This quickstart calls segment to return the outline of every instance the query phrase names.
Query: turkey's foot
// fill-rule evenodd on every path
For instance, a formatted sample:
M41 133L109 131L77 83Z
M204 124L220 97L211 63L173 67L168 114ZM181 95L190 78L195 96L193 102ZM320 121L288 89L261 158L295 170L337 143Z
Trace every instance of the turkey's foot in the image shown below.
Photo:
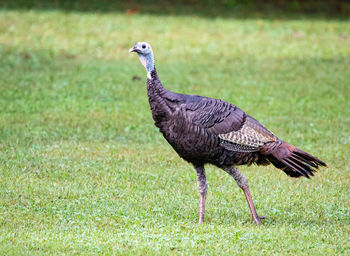
M257 216L253 218L254 221L257 226L258 226L261 220L267 218L264 216L259 217L261 216L259 216Z

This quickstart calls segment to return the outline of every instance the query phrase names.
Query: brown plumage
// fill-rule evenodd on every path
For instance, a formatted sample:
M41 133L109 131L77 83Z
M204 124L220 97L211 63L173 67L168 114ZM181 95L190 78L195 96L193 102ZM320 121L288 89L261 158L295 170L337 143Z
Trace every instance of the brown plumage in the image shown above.
M256 120L232 104L222 100L193 95L178 94L167 90L163 87L158 77L154 64L153 51L148 43L137 43L130 51L137 52L141 61L147 72L147 88L149 101L155 123L164 137L179 155L180 157L193 164L197 172L198 188L200 195L200 213L199 222L203 222L207 185L204 165L209 163L221 168L233 177L244 192L255 223L258 225L263 217L258 217L250 194L247 180L235 166L240 165L267 165L271 163L291 177L303 177L310 178L319 166L326 166L326 164L315 157L281 140Z

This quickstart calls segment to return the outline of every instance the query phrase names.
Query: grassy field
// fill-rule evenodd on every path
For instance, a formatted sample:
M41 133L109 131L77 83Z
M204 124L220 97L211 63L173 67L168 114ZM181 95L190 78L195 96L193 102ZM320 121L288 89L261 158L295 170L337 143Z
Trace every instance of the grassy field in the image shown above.
M121 12L88 12L42 9L31 10L11 8L0 10L0 255L64 254L175 255L233 255L350 255L350 131L350 21L345 19L301 18L257 18L211 17L191 15L168 15L140 13L131 16ZM258 213L267 217L258 228L253 224L243 193L226 173L211 166L206 167L209 185L205 225L197 225L199 200L195 172L191 166L179 158L153 125L146 94L145 72L137 57L127 51L137 41L148 41L153 46L158 72L165 87L177 92L221 98L237 105L264 124L281 138L317 156L328 164L330 168L320 170L313 180L288 178L284 173L271 167L241 167L249 182ZM141 76L142 80L132 80L134 75Z

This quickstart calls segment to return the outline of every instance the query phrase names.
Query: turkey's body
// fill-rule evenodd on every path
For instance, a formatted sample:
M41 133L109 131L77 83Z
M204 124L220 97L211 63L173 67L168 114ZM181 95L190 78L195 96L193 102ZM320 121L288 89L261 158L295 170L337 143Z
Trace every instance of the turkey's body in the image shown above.
M221 168L235 179L238 185L243 191L247 200L254 222L258 225L263 217L258 217L250 193L247 179L241 174L235 165L266 165L271 163L291 177L303 177L310 178L319 166L326 166L326 164L315 157L279 139L256 120L232 104L219 99L215 99L194 95L186 95L172 92L165 89L159 79L154 64L153 52L147 43L138 43L129 51L138 53L140 60L147 72L147 88L149 101L154 121L164 137L174 149L180 157L193 164L197 173L198 189L200 196L200 207L199 222L203 222L207 187L204 165L209 163Z
M251 148L245 149L241 144L238 152L230 150L223 146L223 142L218 135L240 130L246 122L255 123L258 127L266 132L275 142L279 139L254 119L235 106L229 103L219 99L215 99L194 95L187 95L175 93L167 90L162 86L155 71L151 74L153 79L148 79L147 84L149 101L155 125L159 128L164 137L178 154L182 158L195 165L203 165L207 163L213 164L221 168L237 165L249 165L253 163L260 164L267 164L269 163L259 151Z

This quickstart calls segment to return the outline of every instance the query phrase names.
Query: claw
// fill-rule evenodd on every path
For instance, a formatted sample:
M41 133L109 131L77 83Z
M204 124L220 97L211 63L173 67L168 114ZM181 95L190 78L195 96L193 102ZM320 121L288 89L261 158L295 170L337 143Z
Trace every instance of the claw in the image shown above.
M257 226L258 226L261 220L267 218L265 216L259 217L261 216L257 216L257 218L254 218L254 221Z

